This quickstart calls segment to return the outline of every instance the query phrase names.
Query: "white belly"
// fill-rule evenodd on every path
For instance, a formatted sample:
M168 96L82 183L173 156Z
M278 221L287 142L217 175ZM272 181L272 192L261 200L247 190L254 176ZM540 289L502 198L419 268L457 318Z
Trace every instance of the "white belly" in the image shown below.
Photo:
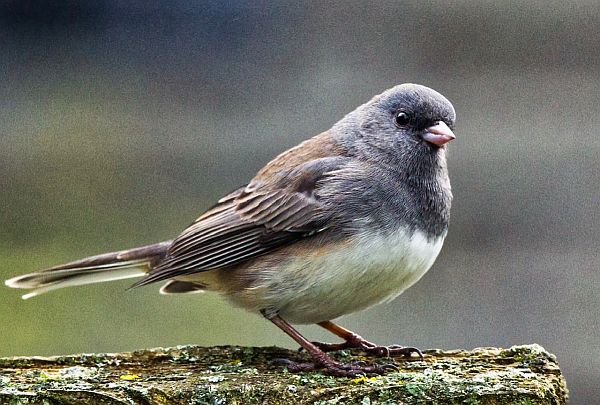
M434 240L428 240L423 233L417 231L410 237L402 231L386 238L379 235L364 234L356 238L353 242L326 254L316 254L304 260L296 260L269 275L267 285L267 296L263 298L275 308L279 309L279 314L290 323L316 323L321 321L334 319L342 315L361 310L370 306L393 299L421 278L434 262L441 249L445 235Z

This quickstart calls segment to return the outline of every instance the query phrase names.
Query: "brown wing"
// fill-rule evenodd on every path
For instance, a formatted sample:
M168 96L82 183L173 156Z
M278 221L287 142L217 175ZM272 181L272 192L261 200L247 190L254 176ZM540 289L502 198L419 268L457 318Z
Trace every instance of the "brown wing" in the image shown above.
M330 171L339 167L341 158L324 158L311 161L291 170L280 173L276 183L266 183L257 178L247 186L237 190L220 200L218 204L200 217L175 240L169 250L166 258L143 279L133 286L139 286L162 280L203 271L225 267L242 262L326 229L331 218L329 208L318 198L318 181Z

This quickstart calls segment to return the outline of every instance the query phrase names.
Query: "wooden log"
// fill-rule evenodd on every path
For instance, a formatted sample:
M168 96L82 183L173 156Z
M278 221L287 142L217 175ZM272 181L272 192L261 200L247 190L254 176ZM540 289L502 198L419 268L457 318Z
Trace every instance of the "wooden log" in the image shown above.
M330 404L522 404L567 404L567 388L555 357L540 346L534 344L512 347L508 349L480 348L469 351L459 350L427 350L424 359L377 359L366 357L359 351L342 351L332 354L338 361L394 362L398 370L382 376L360 376L353 378L331 377L318 372L291 374L273 359L309 360L306 354L275 347L244 347L228 346L212 347L182 346L113 354L87 354L47 357L22 357L0 358L0 404L214 404L288 404L307 403Z

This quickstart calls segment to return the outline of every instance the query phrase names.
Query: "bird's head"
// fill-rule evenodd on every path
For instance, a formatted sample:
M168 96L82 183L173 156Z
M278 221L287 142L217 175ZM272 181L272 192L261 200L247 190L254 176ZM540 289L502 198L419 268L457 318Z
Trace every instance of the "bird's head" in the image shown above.
M377 149L387 154L416 156L425 154L436 155L446 149L446 144L455 138L453 131L455 120L455 111L449 100L434 90L424 86L415 84L401 84L385 91L346 116L337 126L347 133L354 133L350 138L358 149L367 150Z

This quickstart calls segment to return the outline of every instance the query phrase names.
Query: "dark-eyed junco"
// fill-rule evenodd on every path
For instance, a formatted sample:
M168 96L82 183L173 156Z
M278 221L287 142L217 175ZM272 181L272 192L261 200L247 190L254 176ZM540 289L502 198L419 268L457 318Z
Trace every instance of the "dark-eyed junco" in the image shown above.
M246 185L224 197L173 240L143 247L95 256L5 281L9 287L32 289L24 299L58 288L127 278L142 277L134 287L167 280L161 290L163 294L214 291L224 294L235 304L264 316L284 331L312 355L313 363L287 363L291 371L321 368L334 375L384 372L384 367L337 363L324 352L351 346L379 355L420 355L418 349L398 346L380 347L331 322L335 318L392 299L419 280L435 261L446 236L452 197L446 163L446 143L454 139L455 110L447 99L432 89L416 84L404 84L389 89L347 115L328 130L279 155L269 163ZM316 323L345 340L342 344L310 343L287 322L303 324Z

